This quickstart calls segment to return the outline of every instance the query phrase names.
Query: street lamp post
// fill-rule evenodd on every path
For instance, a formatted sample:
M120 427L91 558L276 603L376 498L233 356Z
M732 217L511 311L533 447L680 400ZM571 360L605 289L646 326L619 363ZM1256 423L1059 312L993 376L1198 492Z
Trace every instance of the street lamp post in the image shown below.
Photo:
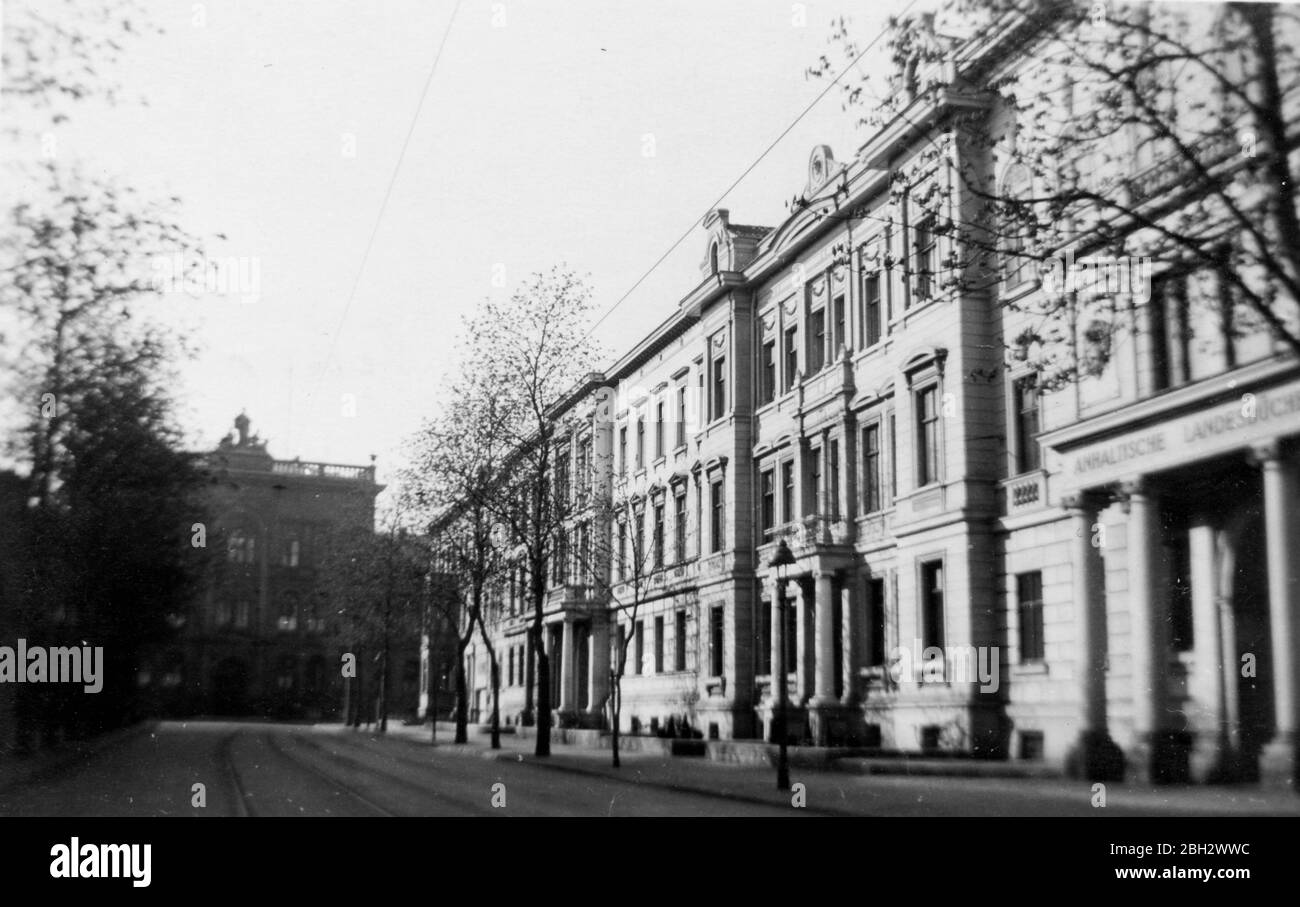
M787 703L788 699L786 658L787 642L784 637L786 628L784 591L787 568L795 563L795 558L785 541L781 539L769 565L776 575L776 589L777 615L781 634L777 657L777 676L773 678L773 689L777 697L777 715L776 732L778 737L779 751L777 769L777 788L784 791L790 789L787 743L788 739L787 722Z

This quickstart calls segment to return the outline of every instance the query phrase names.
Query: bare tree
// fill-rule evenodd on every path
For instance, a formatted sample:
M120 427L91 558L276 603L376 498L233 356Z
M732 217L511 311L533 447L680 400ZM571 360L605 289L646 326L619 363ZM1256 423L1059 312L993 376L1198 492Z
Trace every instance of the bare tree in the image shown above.
M892 122L916 130L923 152L893 172L893 200L908 196L917 214L910 220L845 208L846 186L840 179L813 198L796 198L793 207L855 222L888 221L913 244L949 235L951 254L935 260L883 255L860 264L865 268L901 269L908 282L980 290L1006 289L1040 279L1044 293L1000 295L1001 305L1024 316L1022 329L1008 340L1009 354L1036 367L1043 387L1058 386L1104 370L1118 334L1135 332L1148 314L1141 293L1115 292L1119 265L1156 261L1169 270L1213 274L1212 289L1180 295L1179 306L1203 305L1236 338L1264 332L1278 348L1300 353L1300 218L1297 214L1295 111L1300 77L1300 14L1284 5L1257 3L1202 4L1104 3L1064 0L949 0L936 12L892 18L884 47L893 68L885 81L853 71L865 52L843 18L833 24L829 41L851 65L843 69L824 56L808 73L823 79L849 73L841 83L843 105L870 131ZM956 179L916 196L919 176L946 167Z
M528 689L535 690L536 755L549 755L553 705L550 701L550 665L543 641L548 571L570 514L571 502L555 470L556 408L589 374L596 352L586 332L589 292L579 277L565 268L533 275L508 301L486 300L469 322L461 389L466 396L500 415L492 420L511 455L500 466L497 485L480 501L505 531L508 544L516 547L525 568L532 619L529 631L536 669ZM533 719L533 702L525 706L525 722Z

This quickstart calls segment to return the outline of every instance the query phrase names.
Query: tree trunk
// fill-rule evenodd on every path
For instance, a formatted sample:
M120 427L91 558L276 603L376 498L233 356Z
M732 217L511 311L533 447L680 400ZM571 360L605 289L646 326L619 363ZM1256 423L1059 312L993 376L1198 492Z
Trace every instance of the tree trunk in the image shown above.
M535 755L542 757L549 756L551 752L550 740L551 718L550 687L550 671L549 658L544 649L538 645L535 657L537 668L537 693L536 697L537 713L537 736Z
M454 743L463 744L468 742L467 730L468 710L468 695L464 653L464 646L460 646L458 650L457 677L456 723Z
M500 687L499 666L493 651L491 657L492 693L493 699L491 723L491 749L500 749L499 693Z
M620 746L621 694L621 677L615 672L611 672L611 691L612 735L611 741L612 755L612 765L617 768L621 766L619 744Z
M382 658L382 671L380 677L380 685L378 699L378 730L381 734L386 733L388 720L388 695L390 679L389 674L389 661L388 642L386 638Z

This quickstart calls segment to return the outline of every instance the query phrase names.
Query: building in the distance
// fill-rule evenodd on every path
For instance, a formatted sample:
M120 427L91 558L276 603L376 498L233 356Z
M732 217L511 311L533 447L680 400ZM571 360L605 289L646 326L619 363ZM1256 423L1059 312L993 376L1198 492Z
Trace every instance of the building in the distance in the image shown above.
M383 487L375 482L375 467L274 459L264 442L250 432L250 419L242 413L217 448L201 457L209 481L208 508L210 523L196 529L214 550L204 588L185 617L174 642L143 666L138 678L158 712L174 714L253 715L318 718L338 715L344 698L336 625L316 580L324 545L335 529L373 530L375 497ZM393 673L395 683L408 685L409 712L415 712L419 666L407 667L405 658Z

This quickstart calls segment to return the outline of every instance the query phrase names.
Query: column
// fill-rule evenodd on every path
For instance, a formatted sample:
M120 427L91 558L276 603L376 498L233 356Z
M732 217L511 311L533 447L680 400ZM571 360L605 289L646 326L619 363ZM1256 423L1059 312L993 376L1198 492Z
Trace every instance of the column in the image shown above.
M796 674L796 690L793 705L803 706L810 694L811 679L810 666L811 646L809 636L810 625L808 619L809 602L800 581L794 580L787 583L787 607L793 608L795 614L796 644L796 663L794 667Z
M1135 742L1139 750L1140 769L1154 772L1162 762L1159 737L1164 713L1166 656L1163 641L1163 623L1156 599L1154 579L1157 567L1158 533L1157 506L1144 483L1137 479L1124 482L1122 489L1127 514L1128 601L1131 625Z
M846 575L841 594L843 660L842 669L843 703L847 705L856 701L857 673L859 664L866 650L862 647L860 638L865 622L859 612L859 599L858 592L863 578L852 572Z
M834 573L827 571L820 571L815 575L815 695L811 703L815 708L837 704L834 694L834 619L833 587Z
M1224 712L1226 703L1220 628L1215 529L1208 517L1195 520L1189 530L1189 554L1192 604L1194 665L1190 685L1195 708L1194 721L1196 732L1194 747L1195 774L1199 780L1213 781L1223 777L1230 757Z
M590 694L588 713L598 717L604 714L608 697L610 695L609 678L611 646L609 635L610 622L607 614L593 616L592 625L588 643L591 648L588 661L589 667L589 682L588 687Z
M1098 502L1081 492L1062 501L1070 512L1073 535L1072 550L1075 647L1075 674L1080 706L1080 732L1078 744L1079 768L1083 776L1090 780L1118 780L1123 774L1123 757L1109 736L1107 723L1106 664L1108 644L1105 617L1104 573L1100 549L1094 542L1094 526L1098 518Z
M781 651L784 640L783 616L779 597L785 593L782 583L774 579L769 581L770 610L771 618L770 651L770 670L771 680L770 697L775 702L778 691Z
M576 693L575 674L576 669L575 646L575 633L572 619L566 617L561 624L562 632L560 668L560 698L558 706L558 710L562 712L573 712L576 707L575 697Z
M1297 666L1296 647L1300 642L1296 624L1296 599L1293 563L1295 538L1293 505L1295 484L1291 465L1281 457L1278 444L1274 442L1254 448L1253 452L1263 471L1264 512L1269 600L1270 635L1276 734L1261 756L1261 771L1266 780L1295 785L1297 773Z

